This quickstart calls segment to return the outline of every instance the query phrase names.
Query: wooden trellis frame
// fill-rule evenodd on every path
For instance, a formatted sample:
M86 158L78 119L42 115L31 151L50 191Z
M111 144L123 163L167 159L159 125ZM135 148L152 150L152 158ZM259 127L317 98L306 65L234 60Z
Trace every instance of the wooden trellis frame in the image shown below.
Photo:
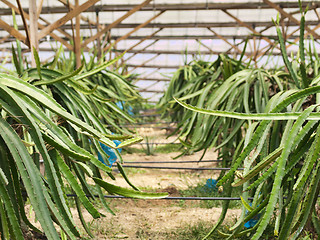
M163 4L149 0L143 0L138 4L123 4L117 5L103 4L101 0L87 0L80 5L77 0L70 1L62 0L55 0L62 5L52 8L46 6L44 0L29 0L29 8L22 8L19 1L0 0L8 8L0 8L0 16L11 16L12 10L21 15L24 24L18 26L18 30L14 29L10 24L0 18L0 30L8 32L0 40L0 46L16 39L22 41L29 50L34 47L40 51L47 51L51 50L41 47L41 43L46 39L56 41L62 44L67 51L74 51L77 59L77 67L81 64L80 60L81 52L91 50L93 45L100 53L108 50L121 41L126 41L130 43L125 49L120 47L119 51L127 51L128 55L123 58L129 68L129 72L134 72L137 68L172 69L179 67L179 65L156 65L150 62L161 55L182 54L181 50L161 50L154 48L162 41L194 40L194 42L206 49L197 51L191 50L188 54L197 55L195 54L213 55L225 52L238 55L242 53L241 45L248 37L251 43L245 54L246 57L257 61L274 47L279 48L275 45L276 35L264 34L265 31L275 27L270 21L247 21L235 15L232 10L273 9L281 14L281 25L285 32L285 38L294 43L299 41L297 30L289 31L289 27L299 26L300 22L295 15L299 13L299 3L271 0L256 1L249 4L245 1L236 3L226 2L217 3L213 2L174 4ZM234 21L190 22L157 22L166 12L175 11L220 11ZM320 39L320 35L317 31L320 27L319 21L320 17L318 10L320 2L310 1L304 1L300 4L304 8L308 7L318 18L306 21L305 36L312 35L316 40ZM188 28L193 29L197 28L206 29L207 34L178 35L174 33L170 35L163 33L167 29L177 29L179 28ZM145 19L140 23L125 22L131 15L141 12L153 12L153 16ZM99 17L99 13L125 12L109 24L104 24ZM220 28L238 28L250 30L251 35L243 34L232 35L219 32ZM218 40L231 47L226 51L213 49L203 40ZM140 64L130 63L140 54L154 54ZM57 14L64 15L51 23L45 16L49 14ZM110 33L114 29L128 29L125 34L117 35ZM96 31L90 36L82 34L87 28ZM96 19L90 19L84 14L96 12ZM140 29L150 29L145 35ZM278 55L280 51L275 51L273 55ZM107 33L104 42L101 38ZM74 42L74 46L70 44L70 40ZM293 44L287 44L287 49ZM71 29L74 33L70 34Z

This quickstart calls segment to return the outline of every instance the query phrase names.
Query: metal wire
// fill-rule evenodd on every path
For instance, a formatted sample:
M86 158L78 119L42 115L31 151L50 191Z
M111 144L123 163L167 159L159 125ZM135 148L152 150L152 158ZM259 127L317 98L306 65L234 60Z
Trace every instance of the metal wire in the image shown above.
M166 145L169 144L167 145L171 144L175 144L175 145L179 144L179 145L182 143L143 143L139 142L141 143L135 143L131 145L137 144L144 145L154 145L152 144L157 145Z
M173 124L178 122L144 122L142 123L126 124L121 124L118 126L130 126L141 125L145 125L160 124L166 124L168 125ZM113 125L109 125L107 126L111 126Z
M241 198L235 197L165 197L167 198L154 199L157 200L225 200L241 200ZM111 195L106 195L105 198L129 198L127 197ZM252 200L254 198L249 198L249 200Z
M136 116L133 118L138 118L151 117L158 117L162 115L160 114L145 114L147 115L142 115Z
M205 170L215 170L217 171L230 170L230 168L224 168L220 167L214 168L204 167L200 168L184 167L172 167L154 166L148 166L130 165L122 165L122 167L127 168L141 168L158 169L166 169L183 170L196 170L200 171ZM244 168L239 168L236 170L244 170Z
M141 200L209 200L213 201L220 200L224 201L229 200L241 200L241 198L239 197L172 197L168 196L168 197L156 199L138 199ZM115 195L104 195L104 198L115 199L136 199L138 198L133 198ZM77 195L75 194L66 194L67 197L77 197ZM28 196L26 192L22 192L20 193L24 196ZM98 198L100 196L98 195L92 195L96 198ZM253 197L249 197L248 200L253 200ZM86 195L87 197L91 197L91 195ZM285 195L284 199L288 198ZM320 198L320 195L317 197Z
M225 200L241 200L241 198L239 197L164 197L166 198L152 199L151 200ZM104 198L119 199L133 199L131 198L122 196L114 195L104 195ZM77 195L75 194L67 194L67 197L77 197ZM149 200L151 199L140 199L143 200ZM98 195L94 195L95 197L99 197ZM249 198L247 199L251 200L254 198Z
M125 164L142 164L146 163L148 164L165 163L194 163L211 162L219 162L223 161L218 159L216 160L203 160L197 161L193 160L187 161L155 161L139 162L125 162Z
M129 125L125 127L130 128L145 128L160 129L177 129L176 127L164 126L147 126L147 127L143 125L139 125L135 126L131 125L131 126Z

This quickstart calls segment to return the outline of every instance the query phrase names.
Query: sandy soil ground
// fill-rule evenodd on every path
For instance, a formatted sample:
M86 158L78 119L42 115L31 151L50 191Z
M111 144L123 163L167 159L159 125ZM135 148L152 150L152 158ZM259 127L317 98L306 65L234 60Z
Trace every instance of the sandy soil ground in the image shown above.
M94 220L86 210L83 210L83 214L86 221L89 225L96 239L170 239L159 233L175 231L176 229L194 225L200 222L208 222L213 225L218 219L222 208L202 208L194 201L184 202L164 200L147 200L125 199L114 199L109 201L111 208L116 212L115 216L108 213L103 209L99 210L106 215L106 217ZM209 178L216 178L220 172L214 171L175 170L135 169L127 168L126 171L131 182L138 187L147 190L166 191L172 196L179 196L179 190L187 189L204 182ZM175 161L171 159L180 153L173 152L166 154L158 154L151 156L147 156L142 153L128 154L124 154L123 158L125 162L145 162L139 165L147 165L147 162L154 161ZM155 131L151 129L139 129L141 135L150 137L153 141L162 142L172 142L177 138L173 137L165 139L165 130L159 131ZM166 164L152 164L152 166L170 166L193 167L215 167L217 163L207 162L198 162L200 163ZM121 175L115 172L116 180L111 182L116 185L124 187L129 187ZM201 152L179 158L179 161L200 160ZM234 219L240 215L240 210L232 209L228 212L227 219ZM217 158L216 153L212 150L207 152L203 159L206 160L212 160ZM76 223L81 226L76 209L71 209Z
M211 178L216 178L220 172L206 171L185 170L157 169L136 169L126 168L131 181L138 186L145 188L164 188L174 186L179 189L185 189L191 186L197 185L201 180ZM193 168L210 167L215 167L217 163L211 162L187 163L178 163L174 164L170 163L152 164L147 164L150 161L175 161L171 158L178 156L179 152L174 152L167 154L157 154L153 156L147 156L144 154L127 154L123 156L124 162L146 162L146 164L134 164L134 165L149 166L176 167L189 167ZM194 153L196 154L181 157L176 161L198 161L203 153ZM217 158L216 152L210 151L205 154L204 160L212 160ZM128 186L124 179L119 176L114 183L120 186L126 187Z
M178 206L164 206L169 203L162 203L158 204L157 201L153 201L153 203L143 204L127 200L125 206L119 207L118 205L116 217L109 214L104 218L96 220L90 225L95 235L95 239L168 239L161 237L161 233L174 231L179 228L184 228L187 226L195 225L199 222L209 222L213 225L219 217L221 212L221 208L212 208L210 209L195 207L182 208ZM227 219L234 219L239 216L239 210L232 209L228 211ZM92 217L87 213L85 213L85 218L89 220ZM148 238L147 236L158 236L155 238Z
M185 203L180 206L178 201L160 200L144 201L146 200L127 200L115 199L111 201L111 206L115 205L116 217L109 214L103 219L93 222L92 227L97 235L95 239L167 239L156 233L170 232L176 229L194 225L200 222L209 222L213 225L218 219L221 212L221 208L200 208L199 204ZM219 172L214 171L177 170L141 169L127 169L127 173L131 182L138 187L144 189L154 189L168 191L171 197L179 195L178 190L186 189L204 182L209 178L217 178ZM215 167L217 163L211 162L188 163L170 164L172 163L153 164L147 164L147 162L154 161L172 161L179 153L173 152L166 154L158 154L151 156L147 156L143 153L139 154L124 154L123 158L125 162L144 162L139 165L158 166L200 167ZM174 142L177 137L165 138L166 131L155 131L150 128L139 129L140 134L144 136L148 136L153 142L162 143ZM177 161L198 161L203 153L201 152L190 155L181 157ZM240 214L240 210L235 209L228 211L227 219L231 220L237 218ZM113 183L119 186L128 187L128 185L118 173L116 179ZM217 153L211 150L206 153L203 159L208 160L217 159ZM88 220L91 217L87 214Z
M162 237L157 233L170 232L190 225L194 225L200 222L209 222L213 225L218 219L221 212L221 208L199 208L195 201L190 202L179 205L179 201L159 200L145 200L115 199L110 202L110 206L117 212L115 216L103 211L107 217L93 221L91 226L96 235L96 239L167 239ZM170 196L178 196L178 190L182 190L198 184L209 178L217 178L218 172L207 171L163 170L144 169L140 170L134 169L127 169L129 180L139 188L156 189L169 192ZM158 154L154 156L147 156L144 154L127 154L123 156L125 161L137 161L141 162L156 161L170 161L178 153L170 153L168 154ZM184 163L178 165L185 167L214 167L217 163L203 163ZM239 209L232 209L228 212L227 219L231 220L237 218L240 214ZM119 186L128 187L128 185L120 175L116 174L116 181L111 182ZM196 154L179 158L179 161L198 160L202 153ZM204 159L216 159L216 152L210 151L206 154ZM87 221L91 222L93 218L87 213L84 214ZM171 164L161 164L161 166L174 166ZM144 238L149 235L151 238ZM143 237L140 236L143 232Z

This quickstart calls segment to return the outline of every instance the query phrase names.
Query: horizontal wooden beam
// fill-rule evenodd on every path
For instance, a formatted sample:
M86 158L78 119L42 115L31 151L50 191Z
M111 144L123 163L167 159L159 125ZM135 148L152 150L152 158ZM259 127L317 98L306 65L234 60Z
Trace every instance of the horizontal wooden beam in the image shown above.
M174 65L169 66L171 65L145 65L140 67L141 68L148 68L163 69L178 69L182 66ZM131 67L134 68L140 65L132 64L126 64L127 67Z
M132 53L151 54L159 54L157 53L164 54L169 54L178 55L185 54L185 50L177 51L179 50L144 50L142 51L139 49L135 50L130 50L126 52L128 53ZM195 54L212 54L208 51L188 51L187 53L192 55ZM54 52L55 50L51 48L43 47L41 47L40 46L39 51L46 52ZM119 49L115 50L113 50L111 51L122 53L126 50L124 49ZM27 52L30 50L28 49L24 48L22 50ZM68 49L64 48L64 51L69 51ZM8 50L12 49L10 48L12 47L8 48L6 49ZM1 49L5 49L7 48L3 48ZM222 54L222 51L221 52Z
M179 51L180 50L146 50L142 51L138 50L129 50L131 51L127 51L127 53L147 54L156 54L175 55L183 55L187 53L183 50ZM189 50L188 49L187 54L192 55L213 55L213 53L209 51L195 51ZM221 51L216 51L215 50L216 54L221 54L227 52L225 51L219 50ZM233 52L230 54L234 55L233 54L239 55L242 53L237 52ZM281 53L280 52L276 52L272 55L281 55ZM253 53L249 51L245 52L249 55L250 55ZM120 52L124 52L124 50L120 49L117 50ZM292 52L293 53L295 54L297 52ZM290 53L291 54L291 51Z
M180 22L182 23L150 23L146 26L143 28L223 28L242 27L239 23L235 22L200 22L196 23L184 22L186 23ZM251 21L244 21L243 23L250 26L261 27L273 27L274 25L272 22L268 21L255 22ZM135 28L141 24L135 24L127 23L125 24L119 24L111 28L121 29L134 28ZM311 26L315 26L320 23L318 22L320 21L314 21L308 20L310 21L306 21L306 25ZM68 30L72 30L72 25L68 24L66 24L62 26L61 25L60 29ZM291 21L284 21L285 26L298 26L297 24ZM88 29L92 28L92 24L81 24L81 28L84 29ZM23 28L23 26L19 26L19 30ZM100 24L102 24L101 21Z
M205 40L220 39L216 36L212 35L164 35L160 36L154 36L150 37L150 40L179 40L198 39ZM254 37L257 39L264 37L271 39L278 39L276 35L264 35L260 36L252 35L222 35L224 38L234 40L244 40L248 38L251 39ZM139 40L145 38L145 36L132 36L128 37L128 40ZM297 35L293 35L286 39L294 39L299 36ZM116 39L121 36L113 35L115 36L111 36L111 39Z
M5 36L1 38L0 39L0 44L6 41L10 38L11 35L10 34ZM5 48L4 51L6 50ZM2 51L2 50L1 49L1 51Z
M147 40L193 40L198 39L205 40L220 39L216 36L212 35L162 35L160 36L152 36ZM248 38L251 39L257 35L222 35L224 38L234 40L244 40ZM140 40L145 38L148 36L143 35L141 36L130 36L126 39L129 40ZM276 35L263 35L264 38L265 37L266 37L270 39L278 39ZM5 39L6 43L14 41L15 39L11 37L9 37ZM296 35L292 35L288 38L286 39L295 39L300 36L298 34ZM120 38L122 36L116 35L114 35L110 37L113 40ZM49 41L54 41L54 38L50 38ZM43 39L42 41L48 42L47 39ZM62 38L67 42L68 38ZM262 37L262 36L258 36L257 39L260 37Z
M150 37L149 41L150 40L188 40L201 39L203 40L218 39L217 37L213 36L202 35L190 36L170 36L167 35L163 36L156 36ZM15 41L15 38L11 37L13 36L8 36L1 42L4 43L9 43ZM145 36L130 36L126 39L129 40L140 40L145 38ZM39 41L41 42L45 42L49 43L50 42L52 43L56 40L52 37L48 39L48 42L46 38ZM235 39L243 40L247 38L247 36L239 36ZM117 39L122 36L116 35L110 37L113 40ZM224 36L228 39L234 39L233 36ZM67 40L67 38L62 38L65 40ZM50 50L50 48L46 48L49 50ZM299 36L294 36L297 37ZM296 38L291 38L294 39Z
M4 21L0 19L0 29L4 29L6 31L11 35L17 39L21 41L27 45L28 45L27 40L26 42L26 37L17 30L15 29ZM8 38L5 42L9 39L11 38Z
M146 49L142 51L139 49L135 49L137 50L131 50L127 51L127 53L140 54L153 54L158 55L156 54L173 55L182 55L186 53L185 50L180 50L182 51L176 50L148 50ZM187 54L192 55L213 55L212 52L208 51L193 51L189 50L188 49ZM55 51L51 48L47 48L41 47L40 46L39 51L44 52L53 52ZM117 49L117 52L122 53L126 50L124 49ZM281 55L281 53L280 52L276 52L271 55ZM216 50L217 54L224 53L226 52L224 51L217 51ZM22 50L25 52L27 52L31 50L23 48ZM12 49L10 48L4 48L2 49L10 51ZM235 52L230 54L234 55L232 54L240 55L240 53ZM248 55L252 54L252 52L248 51L247 53ZM295 50L291 52L294 54L296 54ZM64 51L69 51L69 50L65 48ZM292 53L290 52L289 52L290 54Z
M224 2L216 3L201 3L179 4L150 4L142 8L141 11L160 11L164 10L173 11L199 10L217 10L224 9L228 10L245 9L271 9L271 7L265 3L257 2L248 3L246 0L242 2L232 3L222 3ZM103 12L107 12L122 11L120 12L128 11L136 5L130 4L105 4L88 8L85 12L94 12L98 11ZM65 13L69 10L62 6L55 6L53 7L43 6L41 14ZM299 8L298 1L291 2L281 1L276 4L283 8ZM302 5L304 9L309 3L311 9L320 7L320 3L316 1L301 1ZM11 15L11 11L6 8L0 8L0 15ZM26 7L25 11L29 11Z

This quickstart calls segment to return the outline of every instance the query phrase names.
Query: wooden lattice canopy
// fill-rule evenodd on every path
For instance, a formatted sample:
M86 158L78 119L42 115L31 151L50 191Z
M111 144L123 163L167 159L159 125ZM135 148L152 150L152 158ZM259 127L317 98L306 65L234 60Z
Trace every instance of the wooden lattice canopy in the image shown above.
M171 0L121 0L117 1L95 0L0 0L0 43L2 51L1 58L9 56L12 43L17 39L23 42L23 47L27 55L33 46L38 49L42 58L47 58L53 55L54 51L61 45L68 51L74 51L80 64L81 51L88 52L95 48L99 54L111 50L111 57L126 50L123 60L129 71L140 74L137 84L146 95L161 94L168 80L162 75L173 71L197 55L206 60L214 59L219 53L227 53L236 56L242 53L244 42L248 39L248 47L245 53L246 58L259 62L267 54L279 55L275 26L272 21L279 13L281 26L285 37L288 41L287 47L289 51L297 51L296 44L299 40L300 12L298 1L252 0L227 0L223 1L203 0ZM319 13L320 1L302 1L302 9L309 8L306 18L305 38L312 36L318 47L318 40L320 36L320 17ZM13 20L12 11L16 12L17 30L13 26Z

